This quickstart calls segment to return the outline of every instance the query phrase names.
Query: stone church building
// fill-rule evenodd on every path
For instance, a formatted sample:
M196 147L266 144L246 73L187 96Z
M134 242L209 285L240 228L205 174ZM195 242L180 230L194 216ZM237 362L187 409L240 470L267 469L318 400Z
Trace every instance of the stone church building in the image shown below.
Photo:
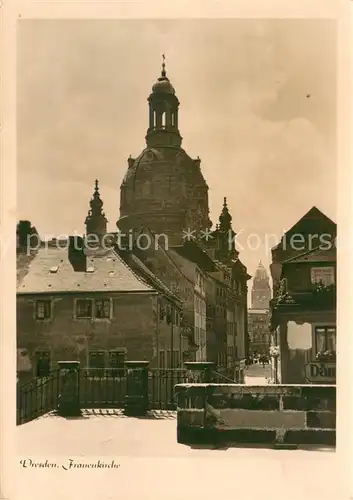
M117 221L117 233L107 234L107 221L97 181L87 217L83 249L74 249L72 236L65 250L41 245L29 256L23 245L18 245L18 349L26 354L34 371L36 353L50 352L50 363L76 355L89 367L99 358L102 365L112 359L110 352L123 352L128 359L146 359L158 367L180 367L185 360L214 361L218 369L242 382L248 346L247 307L247 282L250 278L235 247L231 216L228 209L226 198L217 224L213 230L209 215L208 186L202 174L200 158L192 159L182 147L182 139L179 129L179 102L172 84L167 76L164 60L161 73L148 98L149 116L145 148L137 158L128 157L127 170L120 187L120 216ZM21 222L19 232L29 226ZM84 310L87 316L81 317L76 313ZM38 316L38 310L44 311L44 318Z

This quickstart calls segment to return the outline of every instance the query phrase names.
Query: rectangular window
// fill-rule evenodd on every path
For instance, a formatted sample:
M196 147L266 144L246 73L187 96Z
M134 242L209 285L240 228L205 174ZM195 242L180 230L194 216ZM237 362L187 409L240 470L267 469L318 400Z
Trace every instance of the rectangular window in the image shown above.
M105 369L106 353L105 351L90 351L89 354L89 363L90 375L93 376L103 376L104 374Z
M332 267L314 267L312 268L311 269L311 280L312 284L322 284L326 286L333 284L335 280L334 275L334 268Z
M96 300L95 305L95 314L96 318L101 319L109 319L111 315L111 302L108 298L103 300Z
M321 352L328 350L336 352L336 327L329 327L321 326L315 328L315 341L316 353Z
M50 372L51 362L51 355L50 351L37 351L35 354L36 365L35 363L36 371L35 376L38 377L44 377L49 376Z
M88 318L92 318L93 316L93 310L92 303L93 303L92 299L77 299L76 302L76 317L81 319Z
M107 371L107 375L116 376L124 376L125 372L125 363L127 354L125 349L117 350L112 350L108 352L108 366L109 370Z
M49 300L40 300L36 302L36 319L40 320L45 319L49 319L51 316L51 301Z

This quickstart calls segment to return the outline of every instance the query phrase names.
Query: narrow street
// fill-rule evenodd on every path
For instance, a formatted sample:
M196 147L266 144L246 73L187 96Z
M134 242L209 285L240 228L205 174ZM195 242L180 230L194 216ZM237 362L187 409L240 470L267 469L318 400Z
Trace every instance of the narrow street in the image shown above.
M245 373L245 383L248 385L263 385L267 384L266 378L271 378L271 369L270 365L266 365L263 368L262 364L254 364L248 366Z

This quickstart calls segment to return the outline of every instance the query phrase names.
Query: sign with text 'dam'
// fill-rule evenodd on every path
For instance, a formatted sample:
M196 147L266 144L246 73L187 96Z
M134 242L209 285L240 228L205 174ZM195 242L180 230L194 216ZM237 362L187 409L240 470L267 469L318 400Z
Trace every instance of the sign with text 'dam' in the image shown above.
M305 365L305 375L307 379L311 382L334 383L336 382L336 363L332 362L311 362Z

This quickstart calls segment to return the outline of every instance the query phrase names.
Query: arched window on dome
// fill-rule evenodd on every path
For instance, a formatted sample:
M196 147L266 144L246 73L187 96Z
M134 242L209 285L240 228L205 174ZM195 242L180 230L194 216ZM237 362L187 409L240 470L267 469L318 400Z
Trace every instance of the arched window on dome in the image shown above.
M162 123L161 123L163 128L167 127L166 126L166 112L163 112L161 117L162 119Z
M156 126L157 119L156 116L156 111L153 111L153 128L157 127Z

